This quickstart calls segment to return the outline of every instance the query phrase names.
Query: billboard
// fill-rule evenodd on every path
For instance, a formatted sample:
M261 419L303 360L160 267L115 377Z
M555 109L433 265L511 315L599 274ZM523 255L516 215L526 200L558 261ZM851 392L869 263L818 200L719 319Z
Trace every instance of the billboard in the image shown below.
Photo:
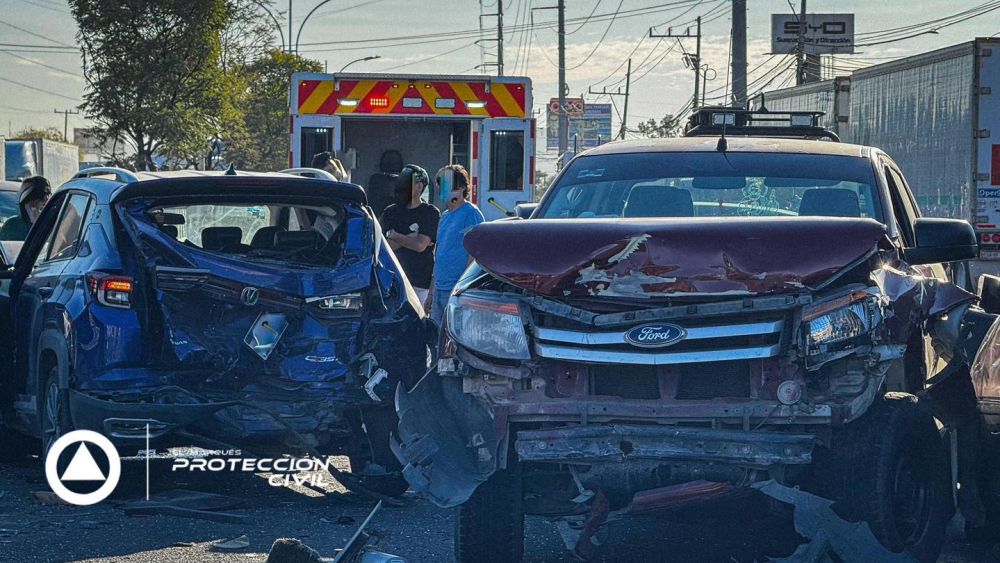
M803 32L804 50L806 54L854 54L854 14L807 14L804 21L800 21L800 16L793 14L772 14L772 42L771 53L776 54L792 54L798 52L800 28Z
M577 145L580 150L595 147L612 139L612 104L583 104L581 99L582 113L568 115L568 149L573 150L575 136ZM547 112L546 132L547 150L554 151L558 150L558 113L553 108L558 109L558 99L555 104L550 103ZM571 106L570 99L567 99L567 106Z

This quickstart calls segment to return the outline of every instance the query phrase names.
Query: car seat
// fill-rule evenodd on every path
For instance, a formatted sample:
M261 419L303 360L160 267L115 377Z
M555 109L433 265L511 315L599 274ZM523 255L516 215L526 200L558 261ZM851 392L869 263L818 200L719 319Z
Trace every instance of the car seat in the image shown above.
M694 217L694 208L690 190L656 185L638 185L633 187L629 193L623 212L623 217Z
M228 226L226 227L206 227L201 232L201 248L205 250L230 253L237 252L240 248L242 237L242 229L234 226Z
M286 231L282 226L267 226L259 229L255 232L251 240L250 245L251 249L262 249L267 250L275 248L275 241L277 233Z
M816 188L804 191L799 207L799 216L851 217L857 218L861 216L858 194L854 190L839 188Z
M380 218L384 209L395 202L395 189L398 176L404 165L402 157L399 151L390 149L383 152L379 166L380 172L373 174L370 178L366 187L366 191L369 203L373 210L376 218Z

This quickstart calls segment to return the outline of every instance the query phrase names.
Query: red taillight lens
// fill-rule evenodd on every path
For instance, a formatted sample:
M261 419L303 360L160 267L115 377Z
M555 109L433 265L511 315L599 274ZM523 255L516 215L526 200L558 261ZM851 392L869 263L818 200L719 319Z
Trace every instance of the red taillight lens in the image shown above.
M1000 243L1000 233L994 233L991 237L992 242L996 243Z
M131 308L131 298L134 288L134 283L132 277L110 275L102 273L90 273L88 277L88 286L93 297L101 304L112 307L125 308Z
M990 242L990 235L988 234L983 234L982 237L982 242L986 242L986 243Z

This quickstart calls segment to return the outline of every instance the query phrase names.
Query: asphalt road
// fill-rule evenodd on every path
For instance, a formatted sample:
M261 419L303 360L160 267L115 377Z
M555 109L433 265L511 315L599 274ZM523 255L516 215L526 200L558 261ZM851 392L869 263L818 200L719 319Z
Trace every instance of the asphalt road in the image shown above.
M344 544L374 503L361 495L348 492L324 472L320 490L306 487L273 487L261 476L249 474L179 474L169 471L169 462L154 463L150 481L152 497L176 489L212 492L242 499L245 507L230 511L247 516L242 523L221 523L176 516L126 516L121 505L126 501L145 498L145 479L142 464L127 464L116 493L107 501L88 507L41 504L31 493L48 490L38 459L17 464L0 465L0 561L240 561L263 561L275 538L296 537L330 558L336 549ZM657 519L613 523L603 535L602 561L761 561L790 554L799 542L787 515L769 512L763 499L750 499L743 503L685 512L668 521ZM369 531L377 534L379 550L404 556L410 561L451 562L454 511L439 509L407 492L403 508L387 508L377 515ZM528 518L525 562L572 562L553 523L540 517ZM990 545L950 542L942 562L990 561ZM222 553L211 550L213 542L247 535L250 546L237 552Z

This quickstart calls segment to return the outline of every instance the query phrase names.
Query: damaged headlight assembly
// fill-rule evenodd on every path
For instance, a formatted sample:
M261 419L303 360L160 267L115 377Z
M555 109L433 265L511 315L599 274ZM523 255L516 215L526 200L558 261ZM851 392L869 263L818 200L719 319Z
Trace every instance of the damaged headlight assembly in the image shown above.
M477 353L496 358L525 360L531 358L520 304L517 300L501 299L467 293L452 297L446 309L447 319L447 330L455 341Z
M877 296L865 291L855 291L849 295L818 304L803 311L803 330L808 356L814 356L846 348L854 339L870 334L881 322L883 317Z

